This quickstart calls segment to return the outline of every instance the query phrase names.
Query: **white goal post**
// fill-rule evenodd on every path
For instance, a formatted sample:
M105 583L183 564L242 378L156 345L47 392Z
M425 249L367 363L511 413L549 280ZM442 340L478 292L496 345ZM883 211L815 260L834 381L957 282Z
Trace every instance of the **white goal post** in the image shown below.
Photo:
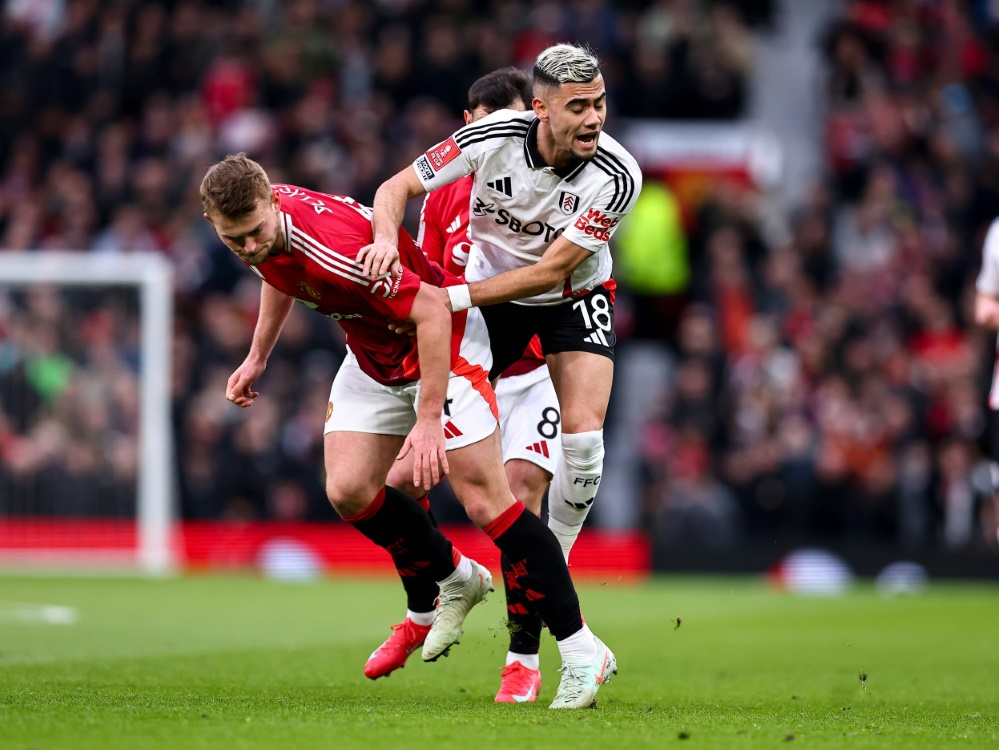
M50 284L59 286L132 287L138 290L140 317L140 352L136 521L136 558L130 562L147 574L162 575L173 571L175 563L171 535L175 519L172 462L173 449L170 387L173 314L173 273L170 262L156 253L100 254L48 251L21 253L0 251L0 287ZM71 550L61 550L63 562L72 561Z

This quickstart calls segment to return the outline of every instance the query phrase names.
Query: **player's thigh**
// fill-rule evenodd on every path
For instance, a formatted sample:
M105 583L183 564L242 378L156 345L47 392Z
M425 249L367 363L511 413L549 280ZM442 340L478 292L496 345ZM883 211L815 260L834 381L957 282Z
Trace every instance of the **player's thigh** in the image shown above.
M361 371L352 355L348 354L332 384L324 433L325 461L327 476L327 492L333 505L342 512L341 505L353 507L359 502L369 501L385 483L386 477L405 438L415 423L413 395L403 386L386 386L378 383Z
M614 367L613 361L603 356L587 352L576 352L569 351L546 356L561 409L562 432L572 434L603 429L612 387Z
M515 501L508 484L503 463L498 428L494 428L493 433L486 438L448 452L448 459L450 466L449 480L456 496L464 507L469 518L481 528L494 520L512 505Z
M547 355L570 351L589 352L613 360L615 355L616 337L614 330L614 295L612 291L600 285L577 299L551 306L534 307L543 353Z
M574 433L601 429L606 415L613 377L614 349L616 342L614 331L614 300L612 291L602 287L598 287L582 297L571 302L544 309L543 331L539 335L561 407L563 432Z
M329 500L340 515L349 516L357 514L370 504L386 484L386 477L404 441L403 436L341 431L327 432L324 437L325 464L327 475L326 489Z

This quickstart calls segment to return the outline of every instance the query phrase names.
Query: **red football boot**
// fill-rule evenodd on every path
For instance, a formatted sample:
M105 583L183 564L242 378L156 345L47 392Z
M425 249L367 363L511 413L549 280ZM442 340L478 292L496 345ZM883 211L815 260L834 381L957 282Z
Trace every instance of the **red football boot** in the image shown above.
M423 644L431 628L431 625L424 626L416 624L408 617L401 623L392 625L393 634L371 654L364 667L364 675L371 679L376 679L388 675L397 669L403 668L409 656Z

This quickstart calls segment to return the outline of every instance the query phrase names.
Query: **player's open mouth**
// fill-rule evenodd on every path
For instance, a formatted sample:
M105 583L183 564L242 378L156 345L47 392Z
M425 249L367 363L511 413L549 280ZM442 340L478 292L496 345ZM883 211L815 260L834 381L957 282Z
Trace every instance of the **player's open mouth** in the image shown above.
M597 139L598 133L594 132L578 136L577 139L583 146L588 148L592 147L595 143Z

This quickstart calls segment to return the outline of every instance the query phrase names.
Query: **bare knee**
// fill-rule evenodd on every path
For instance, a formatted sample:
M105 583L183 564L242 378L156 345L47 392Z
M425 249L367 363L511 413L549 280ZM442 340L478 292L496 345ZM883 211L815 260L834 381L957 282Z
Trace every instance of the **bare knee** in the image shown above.
M359 514L373 502L380 489L360 486L336 481L327 481L326 490L329 501L334 509L341 518L347 518Z
M513 504L515 500L504 477L500 474L495 478L490 477L460 478L452 472L451 478L452 488L470 520L480 528L484 528L498 517Z
M512 497L507 494L506 499L511 502L499 502L503 497L490 497L488 493L476 490L464 493L464 497L459 498L469 519L479 528L484 528L499 516L512 501Z
M401 491L415 500L421 500L427 493L422 487L414 485L412 479L413 473L412 464L400 462L396 462L390 471L386 483L387 485Z

